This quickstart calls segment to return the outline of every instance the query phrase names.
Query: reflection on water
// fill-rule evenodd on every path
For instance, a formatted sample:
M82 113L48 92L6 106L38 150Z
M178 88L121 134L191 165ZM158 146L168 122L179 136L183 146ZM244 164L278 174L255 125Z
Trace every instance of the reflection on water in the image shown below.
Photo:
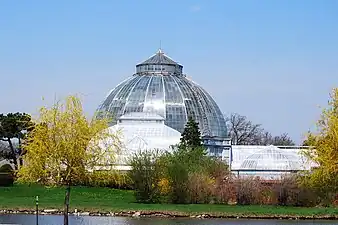
M202 220L198 219L179 219L157 218L138 218L116 217L102 217L80 216L82 217L74 216L70 216L70 225L184 225L230 225L297 225L295 224L304 225L337 225L338 221L303 221L281 220L244 220L214 219L206 219ZM0 215L0 224L11 224L34 225L36 224L35 215ZM39 225L63 225L63 216L39 216Z

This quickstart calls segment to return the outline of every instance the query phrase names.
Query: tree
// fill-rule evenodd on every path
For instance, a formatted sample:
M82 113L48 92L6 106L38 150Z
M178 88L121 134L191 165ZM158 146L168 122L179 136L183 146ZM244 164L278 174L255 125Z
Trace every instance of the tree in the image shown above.
M309 131L308 132L305 139L303 141L302 146L314 146L316 143L316 136Z
M119 139L117 134L109 132L107 119L88 121L83 112L81 101L76 96L68 96L64 103L60 102L55 103L51 108L41 107L40 114L35 129L29 133L27 141L24 146L27 152L24 158L26 163L19 171L19 179L23 181L33 182L52 183L58 185L66 185L65 208L65 224L68 224L68 210L70 191L70 186L86 179L87 172L93 170L99 165L110 165L114 162L115 156L120 147Z
M274 136L269 132L263 129L260 124L256 124L251 121L246 117L240 115L236 113L232 113L229 117L226 118L228 133L231 139L233 145L265 145L286 146L290 146L295 145L291 138L290 138L286 132L278 136Z
M287 133L284 133L278 136L273 137L271 140L271 145L280 146L294 146L295 144L293 140L289 137Z
M270 132L262 130L262 133L258 136L257 143L260 145L265 145L284 146L294 146L295 144L291 138L289 137L287 133L284 133L280 135L276 136L272 136Z
M21 113L9 113L6 115L0 113L0 140L8 143L9 148L10 152L7 157L14 165L16 170L18 169L18 165L17 160L19 155L19 160L25 152L22 149L22 139L24 139L27 133L34 128L34 124L31 120L31 116L25 113ZM13 143L13 139L17 139L19 144L17 149L15 148L15 144ZM22 166L22 161L20 163Z
M247 117L239 115L240 114L235 113L231 114L230 115L230 116L226 118L228 132L232 142L232 144L237 145L255 145L259 143L260 137L262 133L261 125L259 124L255 124L248 120Z
M212 160L207 154L206 148L204 147L202 142L201 135L197 122L190 116L189 119L181 136L179 147L170 154L165 155L164 159L166 167L166 171L170 186L171 187L169 197L171 203L187 203L190 201L189 198L188 183L189 177L192 173L201 173L206 167L206 165L210 165L209 161L205 163L208 160Z
M330 95L330 98L328 103L328 107L323 109L321 116L317 123L317 129L314 133L309 132L308 137L304 144L311 146L314 146L309 149L304 153L314 162L318 165L308 176L307 182L319 191L324 195L329 198L330 196L338 193L338 90L336 87Z
M202 143L201 134L199 129L198 124L192 117L189 117L189 119L181 136L180 143L180 145L188 146L192 148L198 147L202 147Z
M11 152L9 148L5 143L1 142L0 142L0 160L3 159L7 159L11 156L10 155Z

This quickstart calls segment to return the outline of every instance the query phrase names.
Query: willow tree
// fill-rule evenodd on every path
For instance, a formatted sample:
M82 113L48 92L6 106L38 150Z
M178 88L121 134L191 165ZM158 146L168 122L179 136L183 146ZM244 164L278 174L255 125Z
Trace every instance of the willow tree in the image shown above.
M321 116L317 123L317 131L313 133L309 133L307 139L304 143L308 145L312 146L306 153L311 160L317 164L317 166L309 175L307 180L309 185L311 185L322 193L326 197L328 197L338 193L338 88L332 90L328 104L328 107L324 108L322 112Z
M35 128L28 136L27 142L24 147L27 152L24 158L24 165L18 173L19 179L30 182L39 182L45 184L66 185L65 210L68 216L68 205L71 185L75 183L84 181L89 171L94 169L99 165L111 165L114 161L120 145L118 135L114 133L109 132L108 125L109 122L107 118L99 119L90 121L85 117L80 99L74 96L69 96L62 102L57 102L51 108L41 107L39 118L37 119Z

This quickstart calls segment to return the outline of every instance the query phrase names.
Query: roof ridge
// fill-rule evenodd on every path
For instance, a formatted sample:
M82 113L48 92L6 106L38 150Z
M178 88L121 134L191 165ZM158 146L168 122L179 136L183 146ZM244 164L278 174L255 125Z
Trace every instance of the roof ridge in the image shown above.
M141 63L140 63L136 65L153 64L163 64L176 65L180 65L177 62L163 52L161 48L156 52L156 53L151 56L146 60Z

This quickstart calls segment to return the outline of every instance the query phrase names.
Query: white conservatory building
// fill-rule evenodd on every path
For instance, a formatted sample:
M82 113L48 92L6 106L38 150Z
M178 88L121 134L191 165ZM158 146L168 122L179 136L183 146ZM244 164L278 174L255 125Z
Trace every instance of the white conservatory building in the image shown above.
M112 89L97 109L97 117L103 116L107 113L114 116L109 129L113 132L121 132L122 140L122 152L119 156L116 164L118 169L129 170L128 161L133 153L140 151L157 149L170 151L172 145L178 144L188 118L191 117L198 123L204 145L207 149L210 156L220 158L229 165L231 170L239 176L259 176L269 179L275 179L287 173L308 169L313 165L305 162L305 158L300 155L301 149L296 147L283 148L274 146L241 146L231 145L224 117L219 107L210 94L183 73L183 66L169 57L160 49L157 53L141 63L136 65L136 72Z
M267 146L233 145L231 148L231 162L230 167L233 174L239 177L243 177L250 176L259 177L266 180L279 179L284 175L295 173L301 171L309 170L317 165L311 162L302 154L302 150L309 148L305 146L272 146L274 145Z
M238 176L259 176L265 179L274 179L279 178L284 174L309 169L314 166L301 155L301 147L255 146L249 146L231 145L224 116L214 99L206 90L183 73L183 66L169 57L161 49L156 53L146 60L136 65L135 73L129 76L109 92L97 109L97 118L107 114L114 115L108 129L112 132L121 132L122 149L116 161L115 168L121 170L129 170L128 161L135 152L156 149L164 151L172 151L171 146L179 143L187 121L191 117L198 123L204 145L210 156L220 158L229 165L232 172ZM0 166L6 162L0 160Z
M174 129L165 125L164 122L164 118L158 115L153 113L134 112L125 114L118 119L117 124L112 126L108 128L110 132L114 133L118 132L120 133L121 149L121 154L119 154L116 163L116 168L122 170L129 170L128 162L133 154L142 151L148 150L152 150L156 149L162 151L171 151L171 146L178 144L180 141L181 133Z

